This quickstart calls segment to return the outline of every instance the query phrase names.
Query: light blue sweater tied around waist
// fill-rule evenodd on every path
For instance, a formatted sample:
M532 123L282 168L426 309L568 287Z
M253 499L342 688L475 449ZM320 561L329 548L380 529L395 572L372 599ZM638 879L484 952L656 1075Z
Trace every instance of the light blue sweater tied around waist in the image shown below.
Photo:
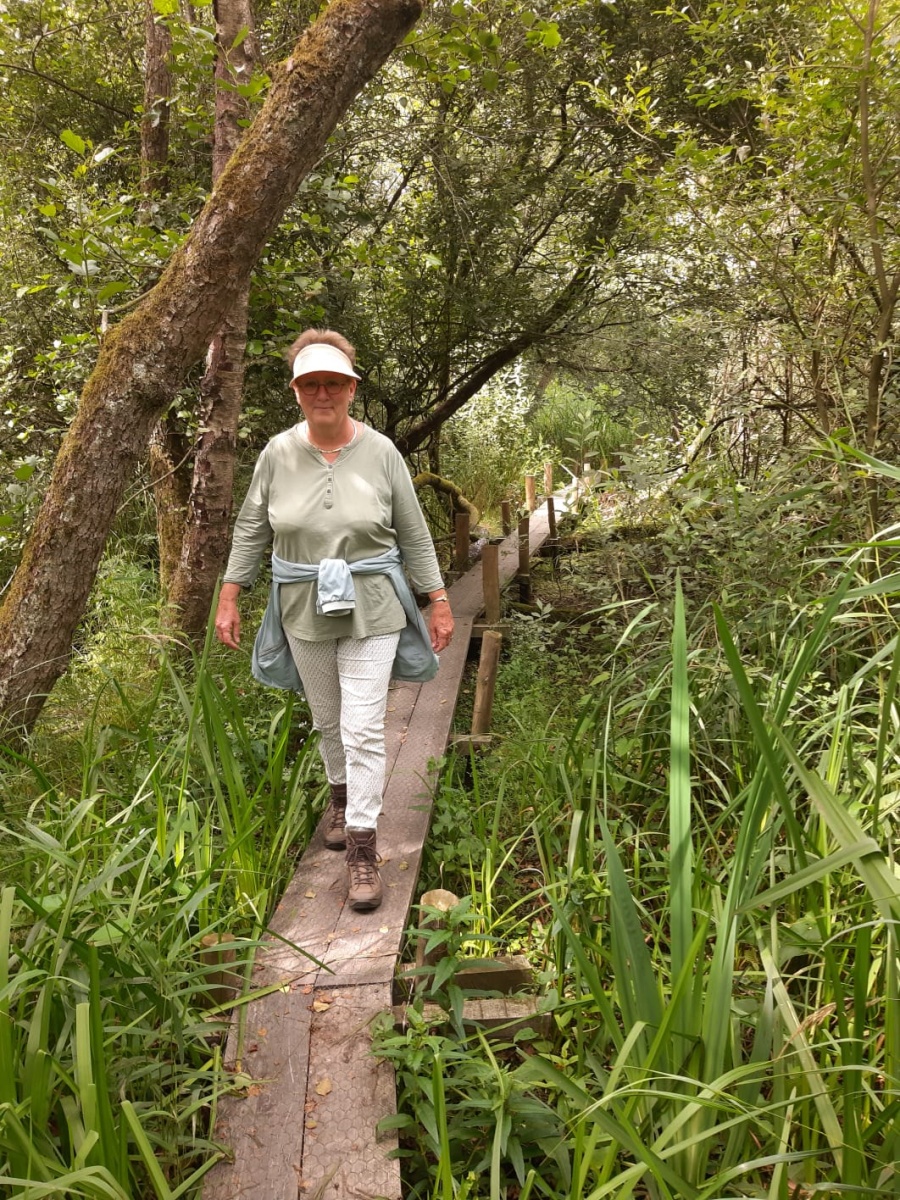
M318 564L291 563L272 553L272 585L267 606L253 648L251 667L253 677L266 686L302 693L303 687L282 625L279 593L281 584L317 581L317 613L328 616L346 615L356 606L352 574L383 574L390 580L406 615L407 623L402 631L392 670L392 679L415 682L425 682L435 677L439 661L432 648L428 630L414 599L403 568L401 552L397 546L383 554L349 563L342 559L324 559Z

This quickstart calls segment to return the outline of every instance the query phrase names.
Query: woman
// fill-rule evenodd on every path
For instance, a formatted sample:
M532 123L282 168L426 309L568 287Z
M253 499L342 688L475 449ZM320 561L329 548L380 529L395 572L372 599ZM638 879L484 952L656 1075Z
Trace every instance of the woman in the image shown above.
M454 624L433 545L407 469L398 451L387 438L349 416L359 377L355 370L355 350L346 338L332 331L311 329L301 334L288 351L294 392L305 421L274 437L262 452L236 525L215 619L216 636L227 646L237 647L240 640L239 593L255 579L268 543L273 541L273 589L267 616L284 634L310 706L331 793L324 840L330 849L347 851L350 907L363 911L377 908L383 898L375 839L385 774L384 721L388 685L402 639L421 628L436 655L450 643ZM431 600L429 629L425 631L397 562L401 557L414 585Z

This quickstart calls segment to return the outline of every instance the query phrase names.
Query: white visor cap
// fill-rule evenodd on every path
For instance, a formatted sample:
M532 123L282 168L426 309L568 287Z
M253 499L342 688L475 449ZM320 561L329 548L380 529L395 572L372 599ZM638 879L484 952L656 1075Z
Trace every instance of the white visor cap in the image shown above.
M357 374L347 355L335 346L322 343L314 343L306 346L298 353L293 362L293 373L291 382L302 376L316 371L327 372L348 376L358 380L362 377Z

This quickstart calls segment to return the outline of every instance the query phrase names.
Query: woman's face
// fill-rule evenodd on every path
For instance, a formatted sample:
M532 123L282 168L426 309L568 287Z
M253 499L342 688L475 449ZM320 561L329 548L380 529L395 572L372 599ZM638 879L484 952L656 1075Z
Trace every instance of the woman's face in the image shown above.
M355 394L357 381L349 377L326 371L315 371L297 378L291 384L301 409L314 434L318 430L323 435L340 435L345 429L350 405Z

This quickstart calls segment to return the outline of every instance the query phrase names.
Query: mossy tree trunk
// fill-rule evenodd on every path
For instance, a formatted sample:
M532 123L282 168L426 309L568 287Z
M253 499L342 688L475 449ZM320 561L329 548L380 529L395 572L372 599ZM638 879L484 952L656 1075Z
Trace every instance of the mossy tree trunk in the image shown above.
M191 439L174 412L169 412L158 421L151 433L149 448L149 473L156 509L156 524L159 559L159 580L161 596L167 596L179 560L190 496L190 475Z
M147 199L155 193L165 193L168 189L169 114L171 94L171 77L170 62L172 42L171 34L166 24L158 19L152 0L144 0L144 94L141 127L141 191Z
M75 630L84 611L103 548L126 485L160 414L245 288L263 246L345 110L421 14L421 0L335 0L307 31L277 72L267 100L220 179L184 244L175 252L157 286L104 340L95 369L86 383L75 418L59 452L48 490L0 613L0 721L28 729L36 720L48 693L67 665Z
M166 587L166 624L197 641L203 637L216 582L225 565L233 494L234 467L238 424L242 407L249 296L248 278L208 349L206 370L200 386L201 403L190 493L175 570ZM249 115L248 105L237 88L250 81L257 55L251 0L214 0L217 45L215 125L212 170L213 183L217 183L242 137L240 121Z
M141 128L141 190L140 219L149 224L153 222L159 198L169 190L168 165L172 76L170 67L172 39L168 26L157 14L152 0L144 0L144 89ZM181 420L171 411L162 416L152 432L149 447L149 472L156 507L160 587L164 597L178 564L190 490L190 445Z

